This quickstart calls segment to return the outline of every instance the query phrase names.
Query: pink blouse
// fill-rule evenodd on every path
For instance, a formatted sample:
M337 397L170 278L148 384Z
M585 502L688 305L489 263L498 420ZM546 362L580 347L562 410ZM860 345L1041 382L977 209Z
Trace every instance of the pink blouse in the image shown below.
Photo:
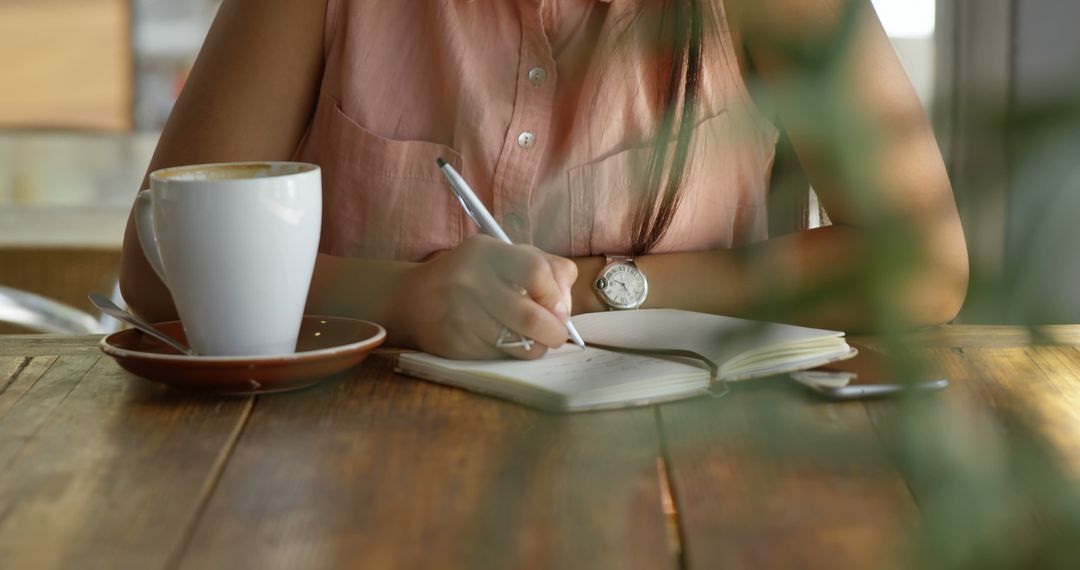
M635 12L659 3L640 0L329 0L326 21L326 64L316 111L296 159L321 164L324 190L322 252L343 256L418 261L437 251L453 247L478 229L463 212L436 166L436 157L447 159L467 179L511 238L563 256L627 253L630 248L635 181L649 157L659 115L655 78L655 28L634 20ZM720 0L706 0L713 41L706 45L702 96L680 208L655 252L725 248L766 238L765 198L777 137L776 128L754 108L740 73Z

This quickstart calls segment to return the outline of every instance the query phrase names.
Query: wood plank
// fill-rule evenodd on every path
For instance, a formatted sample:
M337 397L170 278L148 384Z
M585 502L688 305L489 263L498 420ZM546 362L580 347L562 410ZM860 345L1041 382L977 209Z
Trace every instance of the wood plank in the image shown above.
M20 368L25 364L24 360L29 360L16 356L9 356L7 357L0 357L0 382L5 382Z
M1008 424L1020 419L1026 421L1057 448L1063 458L1075 464L1080 475L1080 349L1070 346L1024 346L1018 347L957 347L933 351L934 359L943 366L953 385L946 393L953 405L966 407L965 414L984 413L1001 424L995 428L999 434L1007 434Z
M558 416L393 374L388 357L369 358L356 377L298 393L262 396L180 563L181 568L385 568L665 568L675 563L667 545L656 464L659 444L654 415L649 409Z
M883 568L904 566L906 532L915 521L917 510L909 491L884 454L861 403L829 403L810 396L804 388L782 377L736 385L728 395L719 399L704 398L661 406L660 414L673 490L685 546L685 560L687 568Z
M981 420L995 423L990 427L994 436L1009 436L1018 421L1022 421L1050 444L1069 471L1080 479L1080 349L1069 346L1029 346L1025 347L965 348L942 349L934 351L934 358L944 366L953 385L946 393L953 407L950 413L971 416L978 414L988 415ZM876 421L889 421L884 417L888 412L879 406L872 410Z
M0 419L0 469L6 469L13 459L31 440L41 427L69 395L75 387L94 365L102 358L101 354L60 356L31 381L25 392L18 395L14 402L5 402L5 407L12 407Z
M904 356L938 372L933 375L947 378L951 384L945 391L926 398L877 400L864 403L880 439L893 451L906 482L922 511L918 535L913 535L913 543L921 554L923 567L985 567L989 560L1007 560L1023 550L1030 541L1034 520L1028 512L994 516L1004 513L999 507L1011 493L1000 487L1003 480L996 471L1003 466L994 456L1001 450L1000 427L994 424L990 413L999 391L995 384L984 382L962 355L976 348L945 343L945 347L915 349ZM986 534L1010 528L1007 542L988 540ZM977 342L991 342L1000 339L971 337ZM993 347L994 352L1009 349Z
M19 357L54 356L67 354L74 355L94 355L101 354L98 345L102 335L62 335L40 334L28 334L24 335L0 335L0 357L12 356Z
M1080 345L1080 325L1052 325L1033 327L987 325L947 325L922 331L912 336L912 340L924 345L939 347L1014 347L1053 343L1065 345ZM852 337L859 341L861 337Z
M0 459L8 466L0 475L0 568L162 568L181 541L208 495L251 407L252 399L204 399L188 396L126 374L109 357L64 354L0 421Z
M40 295L76 308L96 317L102 313L87 300L88 293L96 291L110 296L116 286L119 273L120 259L120 247L77 245L5 245L0 242L0 284ZM71 216L83 216L82 226L95 225L103 228L102 232L111 230L96 216L84 214L78 208L69 208ZM36 332L0 322L0 334L15 334ZM51 225L66 225L69 229L81 227L70 220L58 220ZM19 231L8 223L0 233L0 241L5 233ZM0 224L6 224L4 217L18 215L8 212L0 218ZM48 231L39 227L48 225L39 220L36 224L41 232ZM124 231L113 229L118 240ZM19 218L32 217L24 214Z
M923 556L932 556L937 567L983 567L996 564L1018 566L1074 566L1062 560L1062 532L1075 536L1076 483L1080 476L1080 350L1066 346L956 347L926 349L937 369L951 381L948 390L929 399L867 401L866 406L880 437L897 451L908 486L926 514L919 539Z
M0 419L18 402L37 381L56 361L58 357L24 357L17 359L19 365L9 372L7 378L0 390ZM5 377L1 373L0 378Z
M0 356L0 394L6 389L8 384L12 382L14 378L29 362L31 358L19 356Z

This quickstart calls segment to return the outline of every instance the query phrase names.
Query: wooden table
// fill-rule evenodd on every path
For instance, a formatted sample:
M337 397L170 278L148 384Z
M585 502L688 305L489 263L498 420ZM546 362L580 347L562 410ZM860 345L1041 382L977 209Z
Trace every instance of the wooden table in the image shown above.
M216 400L190 396L129 376L96 349L97 337L0 336L0 568L530 568L870 568L911 566L909 532L925 524L919 510L935 493L892 443L900 401L834 404L814 399L783 378L742 384L723 399L704 398L649 408L558 416L395 375L390 354L371 357L353 375L296 393ZM1073 474L1080 465L1080 352L1072 346L1031 346L1024 330L998 327L949 327L929 336L930 352L954 383L933 405L970 420L928 438L926 445L956 445L961 458L973 441L988 445L1007 437L1014 424L1001 419L1021 409L1049 439L1053 452ZM1080 327L1059 327L1049 332L1066 343L1080 343Z

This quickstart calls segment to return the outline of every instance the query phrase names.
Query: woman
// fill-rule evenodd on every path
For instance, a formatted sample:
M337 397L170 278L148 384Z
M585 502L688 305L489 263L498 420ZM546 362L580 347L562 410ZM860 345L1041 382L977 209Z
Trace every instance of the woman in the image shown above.
M828 283L864 279L873 239L868 228L901 218L913 228L910 241L921 260L902 276L892 302L916 323L945 322L959 311L967 285L966 249L945 169L921 106L867 0L419 0L411 3L364 0L225 0L160 140L149 170L180 164L249 160L303 160L320 164L324 172L324 229L307 312L355 316L386 324L391 342L457 358L534 357L565 342L569 312L597 311L621 303L753 316L767 299L794 299ZM753 102L746 85L752 76L785 130L834 225L765 240L766 195L778 131ZM148 267L129 222L120 283L131 308L153 320L176 318L167 291ZM516 244L512 246L476 234L434 164L441 156L463 173ZM809 325L850 329L867 325L867 296L847 294L809 312L782 316ZM532 348L502 346L511 332L538 340Z

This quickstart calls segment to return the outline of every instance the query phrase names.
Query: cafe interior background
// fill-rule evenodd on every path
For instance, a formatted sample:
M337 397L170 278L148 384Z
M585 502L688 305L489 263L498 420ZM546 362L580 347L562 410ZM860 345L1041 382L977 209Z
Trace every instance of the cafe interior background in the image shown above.
M93 312L84 295L87 290L114 290L123 223L159 134L220 2L215 0L0 0L0 285L27 291ZM1080 209L1077 174L1072 164L1078 137L1073 102L1080 68L1080 40L1071 28L1080 20L1080 4L1071 0L876 0L872 1L933 122L952 177L972 256L972 289L960 322L1075 322L1080 320L1080 260L1066 244L1080 243L1080 231L1071 219Z
M85 298L88 291L114 291L123 225L159 134L220 2L216 0L0 0L0 286L41 296L93 313ZM972 268L971 292L957 322L1030 325L1080 322L1080 223L1080 88L1080 3L1075 0L876 0L872 1L931 118L953 182L969 246ZM986 466L968 465L952 473L967 478ZM0 333L23 332L27 329L0 323ZM1070 520L1080 530L1080 509ZM942 517L941 527L960 520ZM812 214L811 225L828 218Z

